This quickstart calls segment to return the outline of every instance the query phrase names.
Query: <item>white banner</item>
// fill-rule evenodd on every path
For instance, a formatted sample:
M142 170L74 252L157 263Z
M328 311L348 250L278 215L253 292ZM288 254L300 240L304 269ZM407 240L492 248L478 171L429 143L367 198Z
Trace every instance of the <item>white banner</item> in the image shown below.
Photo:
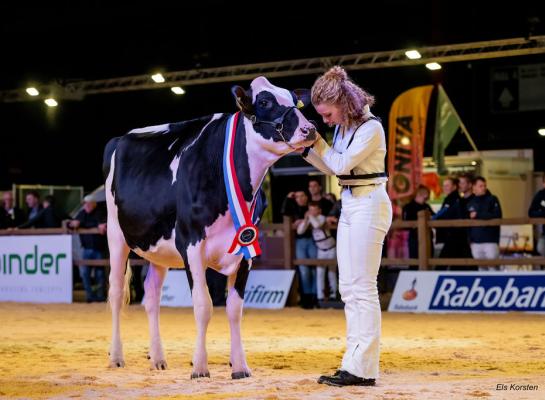
M251 270L248 279L245 290L244 303L244 307L249 308L279 309L285 306L290 290L295 271L291 270ZM192 307L192 303L191 294L185 271L181 270L169 270L163 286L161 300L161 306L180 307Z
M68 235L57 235L53 236L0 236L0 301L30 302L39 303L71 303L73 291L72 286L72 237Z
M455 312L505 312L510 311L545 312L545 272L507 272L485 271L481 272L401 271L398 278L389 306L389 311L398 312L438 312L442 313Z

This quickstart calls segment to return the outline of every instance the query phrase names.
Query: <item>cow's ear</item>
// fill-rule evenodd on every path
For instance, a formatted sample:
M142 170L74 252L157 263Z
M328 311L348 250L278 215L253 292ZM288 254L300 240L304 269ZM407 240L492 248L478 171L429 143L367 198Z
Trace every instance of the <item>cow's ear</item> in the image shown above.
M242 111L246 113L252 113L253 108L252 105L252 100L250 96L248 96L247 92L240 86L233 86L231 90L236 102L238 108Z
M296 100L296 104L297 108L303 108L310 104L311 102L311 91L308 89L295 89L293 92L295 96Z

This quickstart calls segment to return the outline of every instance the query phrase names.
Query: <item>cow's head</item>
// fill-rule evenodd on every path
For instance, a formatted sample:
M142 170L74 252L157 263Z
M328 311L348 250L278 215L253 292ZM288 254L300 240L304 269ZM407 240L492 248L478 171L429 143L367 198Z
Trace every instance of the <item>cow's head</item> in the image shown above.
M316 140L316 127L306 119L299 109L310 103L310 90L302 89L291 91L273 85L264 77L259 77L253 80L248 91L239 86L233 86L232 92L241 111L252 123L254 130L266 140L274 144L275 153L286 154L298 148L309 146Z

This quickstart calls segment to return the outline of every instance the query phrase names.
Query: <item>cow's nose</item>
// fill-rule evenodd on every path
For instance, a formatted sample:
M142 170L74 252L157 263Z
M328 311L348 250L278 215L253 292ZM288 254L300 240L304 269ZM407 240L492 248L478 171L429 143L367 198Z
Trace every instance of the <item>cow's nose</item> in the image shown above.
M313 125L302 128L301 130L305 136L309 139L313 139L315 137L316 129Z

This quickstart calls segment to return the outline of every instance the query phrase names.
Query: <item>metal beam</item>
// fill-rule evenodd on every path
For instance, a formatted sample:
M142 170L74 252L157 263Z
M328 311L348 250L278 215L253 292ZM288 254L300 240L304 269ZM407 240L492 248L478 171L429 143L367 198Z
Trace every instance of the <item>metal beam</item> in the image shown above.
M518 38L416 48L423 57L413 61L404 56L406 49L335 56L300 59L283 61L180 71L163 73L165 83L154 83L149 75L141 75L98 80L73 82L62 85L52 84L37 87L41 95L32 97L22 89L0 91L0 100L4 102L31 101L53 97L63 100L81 100L87 95L118 92L167 88L174 86L183 86L249 80L261 74L271 78L313 74L319 74L333 65L340 65L349 70L357 70L396 67L420 65L432 62L444 63L526 55L545 53L545 36L534 36L529 39Z

